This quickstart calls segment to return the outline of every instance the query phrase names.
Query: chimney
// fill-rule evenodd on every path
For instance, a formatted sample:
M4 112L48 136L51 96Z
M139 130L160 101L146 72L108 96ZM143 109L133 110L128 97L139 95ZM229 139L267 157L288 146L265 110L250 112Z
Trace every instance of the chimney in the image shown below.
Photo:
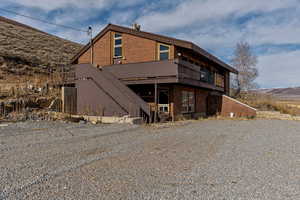
M140 25L136 23L135 22L132 26L133 30L138 31L142 30L141 29L141 25Z

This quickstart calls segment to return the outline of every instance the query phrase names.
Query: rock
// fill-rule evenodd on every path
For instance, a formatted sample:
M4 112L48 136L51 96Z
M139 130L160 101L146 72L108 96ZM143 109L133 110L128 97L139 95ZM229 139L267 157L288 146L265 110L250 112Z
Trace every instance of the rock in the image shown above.
M90 122L94 125L98 124L98 122L96 121L92 121Z
M81 120L80 119L79 124L86 124L87 122L83 120Z

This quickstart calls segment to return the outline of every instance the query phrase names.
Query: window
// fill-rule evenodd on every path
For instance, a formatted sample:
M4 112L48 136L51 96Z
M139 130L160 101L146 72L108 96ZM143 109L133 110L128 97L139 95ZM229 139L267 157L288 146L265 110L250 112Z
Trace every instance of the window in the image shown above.
M119 58L122 57L122 35L118 33L115 33L114 36L114 56L115 58Z
M188 113L195 112L195 96L194 92L188 91L183 90L182 93L182 113Z
M159 60L167 60L169 59L170 51L170 46L162 44L160 44L159 47Z
M188 104L189 106L188 99L188 92L186 91L182 91L182 111L183 113L188 112Z
M183 56L182 55L182 60L188 62L188 58Z
M215 80L216 86L219 87L224 88L225 84L225 77L222 75L218 73L216 73Z
M208 82L208 71L206 69L202 69L200 72L200 81L204 82Z
M208 71L208 83L210 84L214 84L215 82L214 83L215 79L215 75L214 72L210 71Z

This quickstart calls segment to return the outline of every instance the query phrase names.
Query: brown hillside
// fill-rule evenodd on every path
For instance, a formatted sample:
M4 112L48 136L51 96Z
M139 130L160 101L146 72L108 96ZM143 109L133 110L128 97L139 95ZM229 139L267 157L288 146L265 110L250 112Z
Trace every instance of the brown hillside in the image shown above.
M50 71L56 70L63 65L67 65L72 57L79 51L82 45L57 37L20 23L0 16L0 80L6 79L12 75L21 75L44 74Z
M267 89L257 90L257 92L270 95L279 99L300 100L300 87L295 87L293 88L283 88Z

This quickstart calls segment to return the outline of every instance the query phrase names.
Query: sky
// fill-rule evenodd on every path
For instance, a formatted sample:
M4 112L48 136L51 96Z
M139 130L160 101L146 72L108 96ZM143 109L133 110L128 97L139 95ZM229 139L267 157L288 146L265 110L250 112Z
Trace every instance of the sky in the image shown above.
M230 64L236 44L241 41L250 43L253 52L258 58L258 64L259 76L256 81L261 88L300 87L300 0L49 0L1 0L0 8L3 8L51 22L74 27L80 29L87 30L88 26L93 26L94 35L101 31L108 23L129 26L135 22L140 24L142 30L174 37L191 41L218 57L227 63ZM86 44L89 38L86 33L62 28L38 22L19 16L0 11L1 16L7 17L69 40Z

